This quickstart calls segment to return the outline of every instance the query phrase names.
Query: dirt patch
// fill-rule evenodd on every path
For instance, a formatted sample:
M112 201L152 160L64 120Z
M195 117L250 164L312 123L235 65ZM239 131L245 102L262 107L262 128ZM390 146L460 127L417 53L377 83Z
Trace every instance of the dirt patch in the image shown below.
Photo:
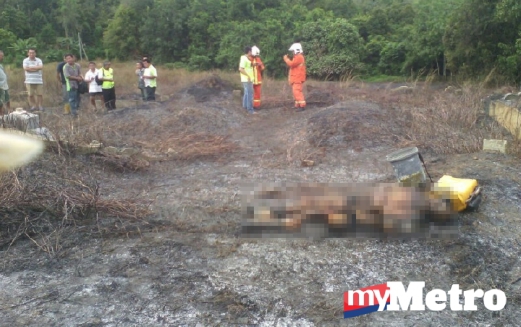
M331 106L338 102L341 99L332 91L323 89L308 85L307 88L306 102L310 108L317 107L324 107Z
M180 92L182 94L187 94L193 97L197 103L204 103L230 97L234 88L232 84L222 79L218 75L213 75L209 77L204 79L185 89Z
M239 112L228 107L223 106L216 104L205 106L206 107L188 106L181 109L170 108L172 115L169 119L170 123L177 128L194 132L203 132L217 134L224 134L228 133L230 128L234 128L239 127L244 120L244 115Z
M308 110L312 110L318 108L322 108L330 106L344 99L338 94L342 93L331 87L327 88L324 86L306 85L304 86L305 92L305 96ZM286 92L278 95L275 97L264 94L268 92L263 91L263 95L261 96L262 104L260 108L261 110L268 109L272 109L284 107L294 109L294 102L292 94L291 86L285 84Z
M332 106L318 112L308 119L307 134L307 140L313 147L336 146L348 146L355 149L370 148L377 146L392 144L396 141L394 135L389 132L390 121L388 112L379 107L378 105L367 102L359 101L348 101ZM395 126L395 133L400 133L399 126ZM382 128L385 124L387 128Z

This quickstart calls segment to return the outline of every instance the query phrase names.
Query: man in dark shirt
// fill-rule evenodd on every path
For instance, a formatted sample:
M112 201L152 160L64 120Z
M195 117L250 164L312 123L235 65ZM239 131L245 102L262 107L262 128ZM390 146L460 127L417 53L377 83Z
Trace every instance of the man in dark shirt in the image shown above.
M62 62L58 64L57 69L57 77L58 81L62 84L62 89L64 108L64 114L70 114L69 94L68 94L66 81L64 76L63 69L63 68L66 63L65 56L64 56Z

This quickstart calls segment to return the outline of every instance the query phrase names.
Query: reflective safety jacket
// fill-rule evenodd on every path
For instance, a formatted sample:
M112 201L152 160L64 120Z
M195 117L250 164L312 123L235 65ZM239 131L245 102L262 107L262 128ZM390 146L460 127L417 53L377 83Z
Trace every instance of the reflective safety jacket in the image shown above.
M264 64L263 63L260 58L261 57L253 57L252 62L252 64L256 64L255 63L259 64L259 66L253 66L254 74L253 84L256 85L262 84L262 72L265 68Z
M104 67L99 70L99 78L102 78L113 79L114 77L112 68L108 68L110 69L106 71ZM103 89L109 89L114 88L115 84L113 80L111 81L103 81L102 88Z
M302 83L306 81L306 69L304 56L300 53L294 55L292 60L287 57L284 57L284 60L290 69L288 79L290 84L297 83Z

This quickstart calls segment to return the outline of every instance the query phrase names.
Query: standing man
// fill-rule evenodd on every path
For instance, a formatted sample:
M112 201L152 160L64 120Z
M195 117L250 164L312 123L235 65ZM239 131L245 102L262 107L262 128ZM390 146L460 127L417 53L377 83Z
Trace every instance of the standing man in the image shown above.
M143 74L143 78L145 86L145 91L146 101L155 101L155 93L157 85L157 71L155 67L150 63L150 59L145 59L143 62L145 69Z
M2 64L4 57L4 53L1 49L0 52L0 76L1 74L0 80L3 80L3 82L0 82L0 115L7 114L10 112L10 99L8 89L9 91L8 82L8 78L6 73Z
M98 78L103 81L102 88L102 92L105 104L105 106L108 111L116 109L116 104L115 85L114 81L113 70L109 61L105 61L103 64L103 67L99 72Z
M99 110L96 105L96 98L103 102L103 95L101 86L96 83L95 77L99 75L99 71L96 67L96 64L93 62L89 62L89 69L85 75L85 82L89 84L89 90L90 102L95 111Z
M42 71L43 67L43 63L40 58L36 58L36 51L33 47L28 50L28 57L24 59L23 64L23 68L25 72L25 82L29 96L29 100L31 107L30 111L35 111L38 104L38 110L42 111L44 110L42 105L43 101L43 76ZM35 96L38 98L36 103Z
M260 49L256 46L252 46L252 53L253 61L252 59L253 73L253 91L254 89L253 96L253 108L259 108L261 104L261 98L262 76L262 72L264 71L265 67L263 63L260 58Z
M294 43L289 49L289 51L293 51L294 54L293 59L289 59L287 55L284 55L283 59L287 65L290 69L288 79L289 83L292 87L293 96L295 101L295 106L297 112L303 111L306 107L306 103L303 92L302 88L303 84L306 80L306 72L305 59L303 55L302 47L300 43Z
M70 114L70 106L68 98L69 98L67 88L67 84L65 78L63 74L63 68L65 64L67 64L66 60L64 55L62 62L57 65L57 78L60 83L61 83L62 87L63 100L64 108L64 114L66 115Z
M64 74L66 81L67 89L69 96L69 102L72 114L75 119L77 116L77 111L79 107L80 101L80 95L78 89L79 82L83 81L83 77L81 74L81 66L75 62L75 58L72 54L68 54L64 57L67 63L63 68Z
M240 59L239 68L241 79L244 89L243 104L243 108L247 109L250 114L256 114L253 108L253 77L252 54L252 47L244 47L244 53Z
M145 83L143 78L144 70L145 70L144 65L142 61L140 61L136 63L136 68L135 73L138 78L138 89L140 89L141 97L143 101L146 101L145 87Z

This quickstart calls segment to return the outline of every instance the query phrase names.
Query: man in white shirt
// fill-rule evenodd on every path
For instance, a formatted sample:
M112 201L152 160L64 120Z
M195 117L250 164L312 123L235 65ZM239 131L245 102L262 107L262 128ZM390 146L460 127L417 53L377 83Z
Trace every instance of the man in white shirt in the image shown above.
M43 63L41 59L36 57L36 51L33 47L28 50L28 57L24 59L23 64L23 68L25 72L25 83L27 88L31 110L32 111L36 110L36 106L38 105L38 109L42 111L44 110L42 106L43 100L43 76L42 72L43 68ZM35 100L35 95L37 98L37 103Z
M96 97L103 103L103 99L102 86L97 84L95 78L99 73L99 69L96 69L96 64L93 62L89 62L89 69L85 75L85 82L89 83L89 90L90 102L96 112L98 110L96 104Z
M157 71L155 67L151 64L150 59L146 58L143 62L145 69L143 75L143 77L145 85L145 89L146 101L155 101L155 93L157 85Z

